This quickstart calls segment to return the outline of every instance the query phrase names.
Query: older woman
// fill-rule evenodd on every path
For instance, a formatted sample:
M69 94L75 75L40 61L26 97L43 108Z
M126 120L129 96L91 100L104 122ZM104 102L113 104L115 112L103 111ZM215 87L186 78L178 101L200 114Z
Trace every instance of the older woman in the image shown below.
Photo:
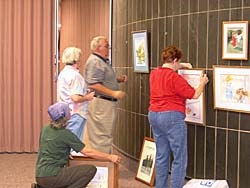
M102 159L111 161L115 163L120 163L120 157L116 155L111 155L100 152L90 148L86 148L84 143L81 142L77 136L70 131L66 129L67 125L67 122L70 118L70 110L68 104L60 102L52 105L48 108L48 112L51 119L51 122L42 129L40 137L39 146L39 150L38 157L36 165L36 180L38 184L34 183L31 184L31 188L57 188L61 187L68 188L82 188L87 186L96 173L96 167L92 165L82 165L69 167L67 166L69 158L70 149L73 148L75 151L80 152L85 155L97 159Z
M81 59L81 49L74 47L69 47L64 50L62 57L62 62L65 66L59 75L57 83L57 100L62 102L66 102L69 106L71 110L71 114L72 116L68 123L67 129L71 130L75 135L77 135L80 140L82 140L84 128L86 122L86 118L88 101L92 100L94 96L94 92L87 93L87 86L84 79L79 72L79 69L81 65L80 57Z
M201 75L201 82L197 90L190 86L186 80L176 73L177 70L183 66L180 63L182 55L182 51L174 46L169 46L162 51L162 67L152 71L150 77L150 104L148 117L151 124L156 145L156 188L168 188L169 155L172 151L174 159L172 163L171 176L171 188L183 188L184 180L186 174L187 156L187 133L185 121L185 107L186 99L195 99L199 97L208 81L207 74Z

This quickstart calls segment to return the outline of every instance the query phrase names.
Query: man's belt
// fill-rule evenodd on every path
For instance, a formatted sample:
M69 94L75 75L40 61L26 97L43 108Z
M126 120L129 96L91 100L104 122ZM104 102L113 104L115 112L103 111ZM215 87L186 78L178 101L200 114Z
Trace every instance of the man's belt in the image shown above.
M100 95L94 95L94 97L103 99L115 102L116 101L118 100L114 98L113 98Z

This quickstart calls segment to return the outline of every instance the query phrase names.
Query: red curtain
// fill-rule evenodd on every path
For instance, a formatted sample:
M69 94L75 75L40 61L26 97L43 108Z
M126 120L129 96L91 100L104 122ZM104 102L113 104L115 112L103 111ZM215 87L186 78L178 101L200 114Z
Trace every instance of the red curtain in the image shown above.
M0 51L0 89L1 93L0 104L0 152L30 152L37 151L40 131L43 126L47 121L47 108L54 100L55 93L54 70L54 32L53 28L54 18L54 0L0 0L0 42L1 46Z
M82 64L85 64L86 61L91 52L90 49L90 45L91 39L95 36L101 35L105 36L109 39L110 29L110 0L63 0L61 4L60 21L61 19L60 42L60 55L66 47L71 46L79 47L82 51ZM84 69L82 67L81 71Z
M56 101L55 94L55 87L56 89L54 59L55 55L54 42L54 12L55 0L0 0L0 42L1 46L0 51L0 89L1 93L0 104L0 152L33 152L38 150L38 145L40 130L48 120L47 111L48 106ZM90 42L93 37L97 35L103 35L109 38L109 0L62 0L60 6L61 6L60 13L61 26L60 37L60 51L62 52L65 47L70 46L75 46L81 48L83 52L83 56L82 61L85 62L90 53Z

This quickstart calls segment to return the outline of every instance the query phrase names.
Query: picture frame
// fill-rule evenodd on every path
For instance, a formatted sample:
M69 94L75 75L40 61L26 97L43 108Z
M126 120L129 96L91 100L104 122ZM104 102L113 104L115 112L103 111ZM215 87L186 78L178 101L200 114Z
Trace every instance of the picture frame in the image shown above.
M150 186L154 186L155 176L155 164L156 150L156 146L153 138L145 137L143 143L141 151L140 156L138 167L135 179L136 179Z
M72 160L69 160L69 166L73 166L85 164L88 165L93 165L97 167L97 172L93 179L90 182L86 188L93 188L97 187L106 188L115 188L119 187L118 182L118 169L119 165L110 161L103 160L99 160L84 156L76 154L77 155L74 155Z
M205 96L204 92L203 92L198 99L187 99L186 102L186 116L185 121L200 124L204 124L205 122ZM200 82L200 75L204 73L204 69L179 69L178 72L192 87L196 88L199 86Z
M222 59L241 60L247 60L248 58L248 21L224 21L222 24Z
M214 64L213 69L213 73L214 77L213 81L214 89L214 107L215 109L219 109L238 112L249 113L250 113L250 67L227 66L215 66Z
M134 72L147 73L149 73L149 64L148 45L148 36L147 31L133 31L132 34L133 54L132 52L133 58L133 60Z

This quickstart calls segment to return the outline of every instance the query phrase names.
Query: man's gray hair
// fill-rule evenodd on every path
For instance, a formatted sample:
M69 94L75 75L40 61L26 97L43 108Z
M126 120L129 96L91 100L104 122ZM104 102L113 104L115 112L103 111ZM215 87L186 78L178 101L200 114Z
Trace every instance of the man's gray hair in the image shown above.
M107 38L103 36L97 36L93 38L91 42L90 47L92 52L95 52L98 47L100 46L100 41L103 40L107 40Z

